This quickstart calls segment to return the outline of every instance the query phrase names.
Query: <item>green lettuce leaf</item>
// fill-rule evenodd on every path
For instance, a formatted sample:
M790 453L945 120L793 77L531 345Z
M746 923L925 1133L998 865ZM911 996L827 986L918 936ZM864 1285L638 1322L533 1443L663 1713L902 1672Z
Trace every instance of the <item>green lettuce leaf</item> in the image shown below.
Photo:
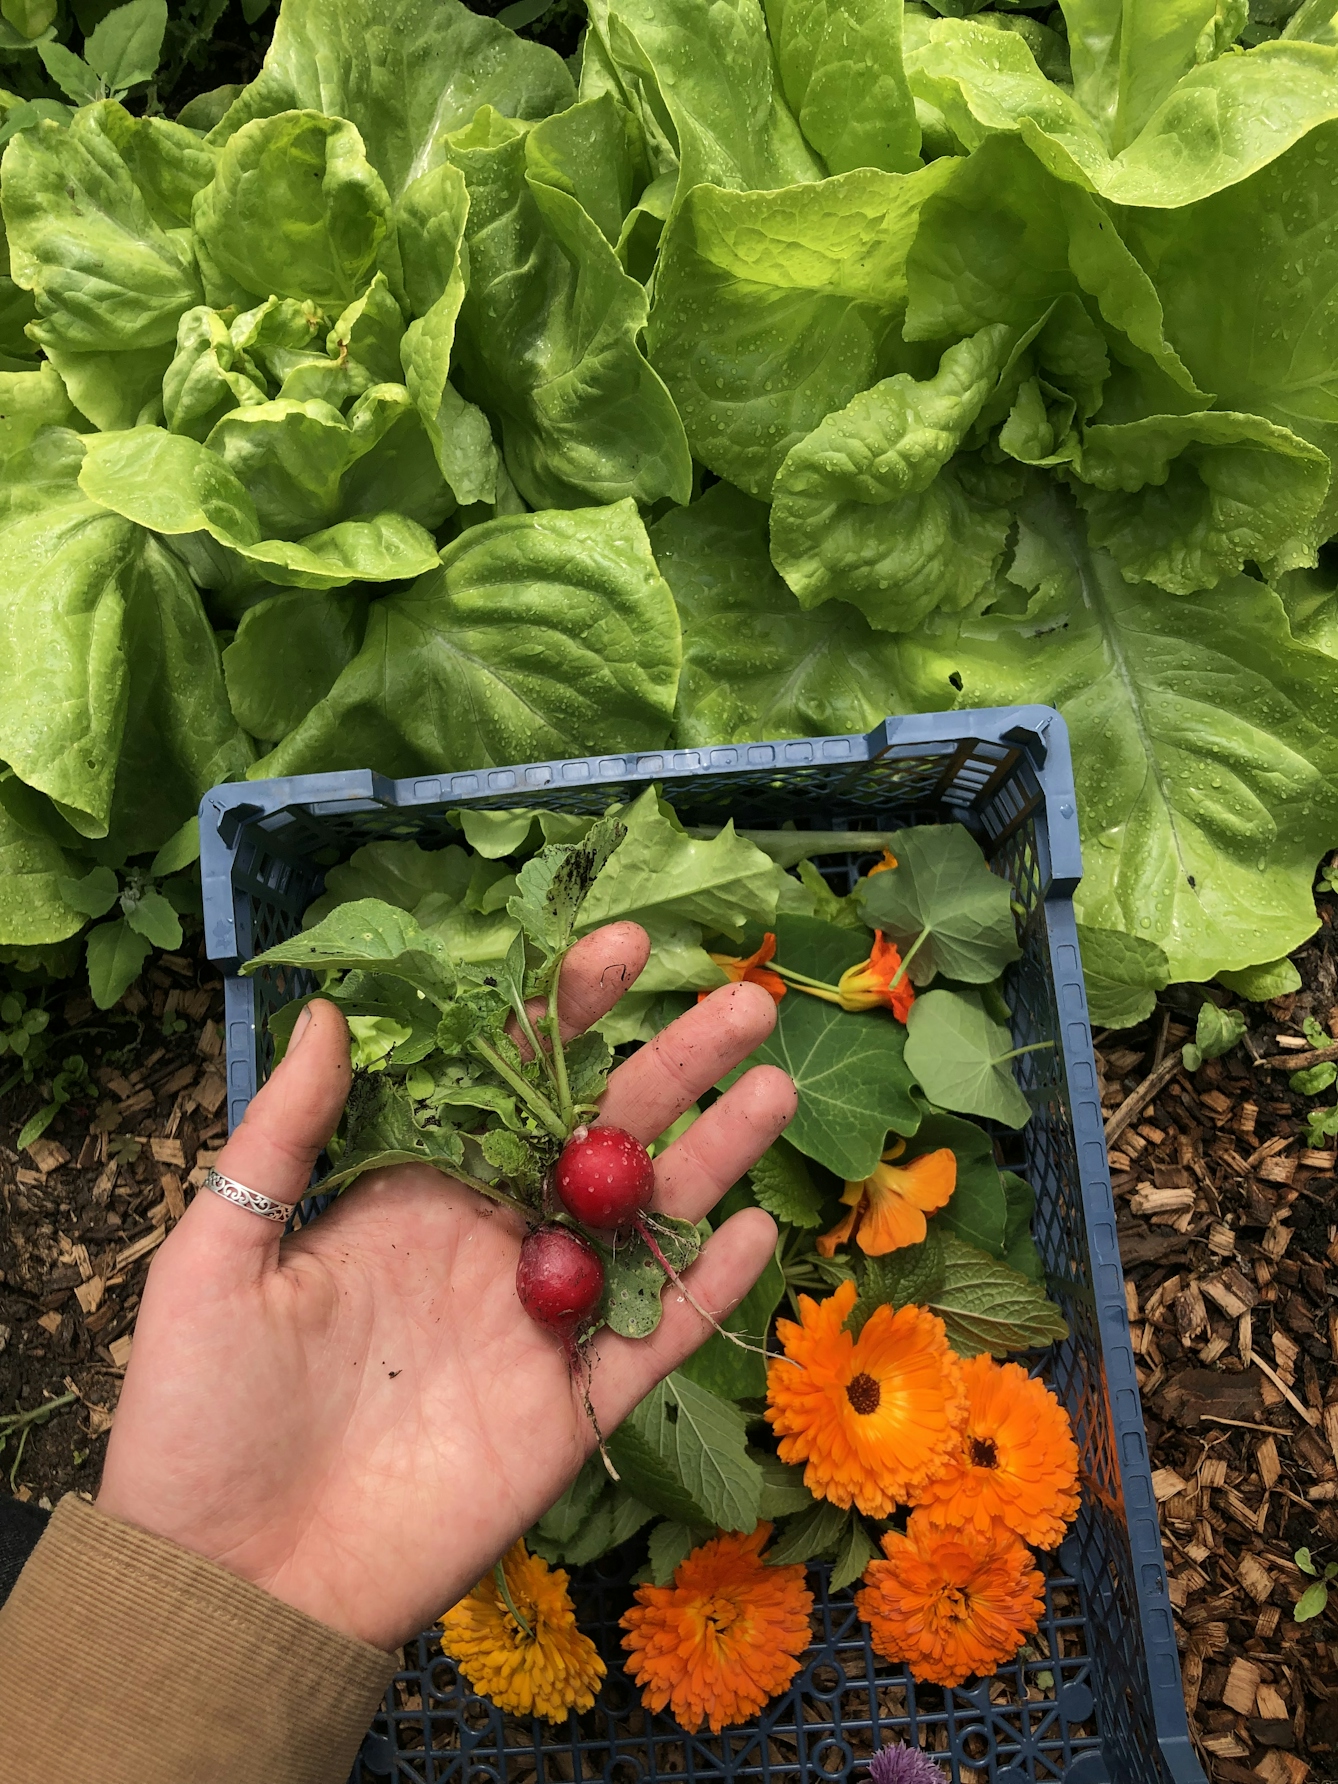
M1168 963L1164 951L1156 944L1122 931L1079 925L1078 930L1090 1019L1093 1026L1116 1029L1134 1026L1147 1018L1155 1007L1156 993L1168 984Z
M920 128L903 66L901 48L903 7L892 0L769 0L765 10L786 98L806 139L834 175L865 166L901 173L919 167Z
M969 20L944 19L933 24L906 63L913 95L939 110L956 139L968 152L992 133L1018 134L1043 164L1061 179L1090 189L1116 205L1171 209L1191 204L1252 175L1317 126L1338 115L1335 50L1305 43L1268 42L1245 54L1230 54L1193 68L1178 81L1132 141L1112 158L1096 122L1068 90L1043 77L1021 35L999 33Z
M309 301L337 313L361 294L378 270L386 272L393 290L401 281L398 249L386 187L365 156L361 139L353 124L315 112L297 111L245 124L222 148L214 181L195 199L193 232L211 303L244 303L274 295Z
M873 630L858 610L834 599L807 613L771 564L767 508L727 483L718 483L687 509L672 510L649 531L657 562L674 596L683 625L684 653L674 732L684 746L866 731L892 713L915 709L904 682L895 638Z
M328 591L289 590L246 609L232 642L222 652L222 664L230 705L241 727L253 737L274 743L287 736L329 692L337 678L358 653L366 626L369 597L359 589Z
M199 306L184 313L178 327L176 353L164 375L162 395L165 422L170 432L187 434L202 442L216 423L236 407L263 403L268 399L263 374L234 342L230 327L222 315L207 306Z
M31 372L0 372L0 462L30 445L35 434L46 426L71 427L78 421L61 379L49 363L43 363Z
M1075 902L1085 925L1131 933L1164 949L1171 980L1199 980L1290 951L1314 930L1316 920L1311 888L1315 860L1338 834L1333 737L1338 736L1338 673L1332 659L1293 640L1281 602L1262 584L1244 576L1219 585L1209 600L1171 596L1147 584L1129 585L1109 556L1094 551L1061 495L1041 496L1021 511L1019 549L1010 576L1035 592L1028 606L955 621L938 615L912 643L926 687L939 686L938 703L981 707L1031 699L1059 707L1070 728L1084 841L1084 877Z
M932 609L967 607L991 581L1012 524L1007 511L979 498L949 462L997 384L1008 353L1008 329L996 324L946 350L936 376L922 383L903 373L878 383L827 418L789 452L776 477L771 518L772 560L805 608L839 597L860 609L876 629L909 632Z
M610 502L630 496L646 504L666 495L685 503L691 492L691 464L683 429L669 394L638 348L647 313L645 290L621 269L614 249L571 192L548 180L552 158L543 145L574 124L569 113L528 130L484 108L469 129L452 137L447 152L464 175L470 202L465 230L470 272L455 331L459 384L466 395L500 416L507 470L525 500L538 507ZM605 153L614 154L625 138L611 99L584 101L604 118ZM528 141L538 138L539 150L531 162Z
M884 372L886 339L906 300L906 263L923 205L954 176L956 162L947 158L906 176L859 169L833 180L765 192L729 192L701 186L689 192L665 234L647 336L650 357L675 399L695 457L719 475L764 500L790 448Z
M406 590L372 604L361 651L322 700L258 770L267 775L358 766L396 775L580 755L594 750L654 747L664 741L672 714L681 647L673 599L657 572L635 506L630 500L610 507L511 516L471 528L441 553L441 566Z
M36 947L58 942L77 933L86 920L83 911L65 901L60 883L71 878L72 864L57 842L45 834L22 824L0 797L0 947Z
M552 50L517 37L509 28L449 0L284 0L261 74L241 93L212 134L211 142L224 143L249 121L304 109L349 120L359 132L369 159L395 199L442 160L441 138L466 125L485 103L507 116L538 119L566 108L575 98L571 78L561 58Z
M1137 136L1183 76L1227 47L1218 41L1214 27L1221 15L1221 0L1077 0L1062 0L1073 76L1074 95L1097 124L1111 153L1117 155Z

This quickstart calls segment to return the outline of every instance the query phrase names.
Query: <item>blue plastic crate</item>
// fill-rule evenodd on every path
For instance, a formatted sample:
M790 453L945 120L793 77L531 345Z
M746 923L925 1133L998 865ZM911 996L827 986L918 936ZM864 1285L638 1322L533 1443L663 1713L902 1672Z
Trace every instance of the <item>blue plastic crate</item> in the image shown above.
M237 976L238 965L296 930L329 865L373 838L412 838L430 847L454 835L445 813L460 807L538 806L591 814L659 782L686 824L867 828L956 818L976 835L994 866L1011 880L1023 911L1023 954L1006 981L1016 1044L1056 1042L1019 1060L1019 1079L1035 1113L1022 1134L997 1136L1036 1191L1035 1239L1073 1335L1046 1355L1040 1368L1070 1411L1082 1460L1083 1508L1061 1549L1047 1559L1047 1610L1031 1653L971 1688L922 1687L872 1653L848 1592L829 1592L826 1568L811 1568L817 1638L792 1686L752 1725L716 1736L686 1734L670 1717L646 1713L620 1667L617 1619L630 1600L630 1561L617 1555L574 1573L577 1608L610 1668L595 1709L561 1727L517 1723L469 1692L428 1631L412 1645L362 1750L350 1784L502 1784L602 1778L609 1784L656 1784L665 1779L791 1784L852 1776L868 1749L904 1739L928 1748L960 1783L1204 1784L1190 1744L1126 1308L1098 1089L1071 898L1082 872L1067 731L1054 710L1027 706L890 719L867 734L580 759L397 780L358 771L221 785L200 805L207 951L226 971L228 1114L235 1125L269 1066L263 1016L311 984L302 973Z

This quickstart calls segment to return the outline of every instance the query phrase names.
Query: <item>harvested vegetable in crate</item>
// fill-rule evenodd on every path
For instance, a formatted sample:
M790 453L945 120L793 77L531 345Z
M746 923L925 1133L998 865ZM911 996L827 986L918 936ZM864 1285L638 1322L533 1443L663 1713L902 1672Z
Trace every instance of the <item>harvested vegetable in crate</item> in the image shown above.
M1031 1113L1014 1062L1043 1060L1052 1043L1014 1048L999 977L1019 955L1014 894L960 823L868 833L688 831L654 789L595 818L522 810L454 813L461 840L429 852L410 842L374 842L331 873L303 931L248 964L313 971L349 1020L356 1076L326 1189L388 1164L430 1163L527 1221L515 1292L565 1350L588 1411L589 1340L603 1324L632 1339L655 1331L666 1281L681 1291L706 1229L655 1212L653 1158L633 1137L597 1121L615 1047L643 1043L714 987L751 978L777 1001L776 1029L753 1058L785 1068L799 1091L795 1120L716 1214L763 1206L780 1225L775 1261L725 1327L610 1434L555 1508L442 1625L445 1650L505 1709L559 1718L589 1700L589 1670L560 1662L566 1579L543 1564L588 1562L648 1526L648 1566L625 1624L630 1667L652 1709L670 1704L685 1727L738 1722L790 1682L809 1637L799 1562L831 1555L836 1586L866 1578L860 1604L876 1648L926 1681L952 1684L1010 1658L1034 1627L1043 1584L1026 1544L1052 1548L1077 1510L1077 1449L1059 1401L1021 1367L991 1360L1065 1336L1030 1237L1031 1190L997 1164L989 1130L1022 1127ZM595 1031L563 1043L556 989L564 955L583 933L622 918L644 924L654 944L643 978ZM282 1043L304 999L280 1009L270 1025ZM837 854L846 865L825 879L818 862Z

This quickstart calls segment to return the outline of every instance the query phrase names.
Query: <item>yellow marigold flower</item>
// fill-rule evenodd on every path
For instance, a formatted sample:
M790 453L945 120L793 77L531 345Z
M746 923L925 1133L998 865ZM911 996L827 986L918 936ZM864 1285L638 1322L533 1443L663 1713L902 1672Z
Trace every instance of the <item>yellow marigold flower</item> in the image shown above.
M926 1525L937 1530L970 1526L982 1534L1010 1531L1041 1548L1057 1545L1079 1507L1078 1472L1079 1458L1068 1415L1051 1390L1016 1363L998 1363L986 1354L964 1361L962 1371L968 1395L967 1419L950 1466L916 1496Z
M622 1617L629 1675L642 1687L643 1704L654 1712L668 1705L683 1728L695 1733L705 1719L713 1732L748 1721L792 1681L811 1638L809 1619L813 1603L802 1565L769 1566L759 1557L773 1527L764 1521L751 1534L722 1534L693 1551L676 1569L671 1587L643 1584L635 1590L636 1603Z
M872 1561L864 1574L865 1587L854 1599L859 1615L868 1623L874 1649L886 1658L905 1662L916 1679L946 1686L957 1685L973 1675L987 1675L1015 1654L1026 1636L1036 1630L1044 1604L1044 1580L1025 1545L1012 1533L984 1536L971 1529L942 1532L931 1530L918 1510L909 1517L905 1536L892 1532L882 1538L886 1559Z
M495 1572L484 1577L469 1594L440 1619L442 1651L453 1660L474 1692L491 1699L500 1709L519 1716L538 1716L552 1723L565 1720L570 1710L589 1710L607 1670L592 1641L577 1628L566 1573L529 1554L523 1540L516 1541L501 1563L511 1605L525 1624L523 1628L505 1600Z
M866 1515L882 1518L950 1464L966 1408L960 1361L948 1346L943 1320L919 1306L877 1307L856 1340L844 1326L857 1298L854 1282L846 1282L820 1304L800 1295L801 1324L780 1320L776 1326L786 1356L769 1364L767 1417L778 1435L781 1460L806 1463L804 1480L810 1491L843 1508L853 1504Z
M926 1214L945 1207L956 1186L957 1160L950 1147L921 1155L904 1166L892 1162L906 1149L901 1141L885 1152L870 1177L860 1181L847 1181L841 1199L851 1210L835 1228L815 1241L819 1254L829 1257L854 1234L865 1255L878 1256L922 1242L927 1236Z

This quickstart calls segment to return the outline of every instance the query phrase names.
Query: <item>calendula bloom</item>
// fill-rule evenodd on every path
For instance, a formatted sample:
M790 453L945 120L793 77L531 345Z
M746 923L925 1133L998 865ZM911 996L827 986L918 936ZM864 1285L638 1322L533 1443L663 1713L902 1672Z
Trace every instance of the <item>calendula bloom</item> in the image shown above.
M883 1154L872 1174L863 1180L847 1181L841 1198L850 1211L836 1227L816 1240L816 1250L828 1258L854 1234L865 1255L876 1256L923 1242L927 1233L926 1215L945 1206L956 1187L956 1154L948 1147L924 1154L903 1166L894 1162L906 1148L901 1140Z
M857 1298L854 1282L845 1282L821 1304L800 1295L801 1324L782 1320L776 1326L786 1357L769 1363L767 1418L780 1438L779 1453L782 1461L806 1464L804 1480L811 1492L843 1508L853 1504L867 1516L885 1517L950 1463L966 1408L960 1363L948 1345L943 1321L919 1306L877 1307L856 1340L844 1326Z
M813 1603L802 1565L769 1566L759 1557L773 1527L764 1521L750 1534L722 1534L694 1550L675 1570L672 1586L640 1585L635 1592L636 1603L621 1617L629 1674L642 1688L643 1703L654 1712L669 1706L682 1727L694 1733L706 1720L712 1732L749 1720L792 1680L811 1638L809 1619Z
M885 1559L871 1561L864 1575L865 1588L856 1595L857 1612L868 1623L874 1649L886 1658L905 1662L916 1679L946 1686L959 1684L974 1675L987 1675L1016 1653L1026 1636L1035 1631L1044 1605L1044 1583L1027 1547L1009 1532L985 1535L971 1529L942 1532L931 1529L917 1510L909 1518L906 1534L889 1533L882 1539Z
M494 1572L485 1576L469 1594L440 1619L442 1648L477 1694L489 1697L502 1710L521 1716L537 1716L551 1722L563 1721L571 1710L589 1710L607 1670L592 1641L577 1628L566 1573L529 1554L523 1541L517 1541L503 1559L506 1597Z
M772 932L767 932L760 947L750 956L742 958L721 954L711 954L710 958L723 971L730 982L749 982L761 985L777 1003L786 995L787 986L776 972L767 970L767 963L773 959L776 949L776 935ZM708 996L711 992L703 990L698 993L698 1003Z
M967 1419L949 1468L920 1490L915 1500L925 1525L938 1529L968 1526L985 1535L993 1530L1012 1531L1029 1543L1048 1549L1058 1543L1079 1507L1078 1452L1067 1413L1050 1390L1015 1363L1000 1364L982 1354L961 1365L967 1393Z

